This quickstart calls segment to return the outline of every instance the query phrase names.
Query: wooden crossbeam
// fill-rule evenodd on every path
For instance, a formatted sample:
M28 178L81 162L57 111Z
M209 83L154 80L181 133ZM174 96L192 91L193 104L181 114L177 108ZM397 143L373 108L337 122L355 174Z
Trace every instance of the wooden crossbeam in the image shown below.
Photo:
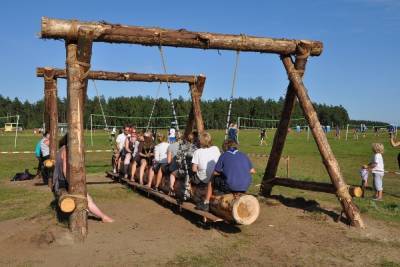
M168 46L207 49L234 50L253 52L283 54L296 54L298 43L308 43L311 49L310 56L318 56L322 53L323 45L321 41L305 40L294 40L251 36L240 34L225 34L188 31L184 29L175 30L159 28L142 27L117 24L112 24L105 22L85 22L74 20L53 19L42 16L41 29L41 38L73 40L76 40L78 30L83 27L88 28L94 31L94 42L122 43L139 44L149 46Z
M160 74L125 72L120 72L98 71L89 71L87 75L88 79L100 80L115 81L127 81L150 82L163 82L180 83L195 84L197 81L202 80L205 80L205 76L201 74L199 75L188 75L166 74ZM38 67L36 70L36 77L44 77L45 75L46 69L53 69L54 73L54 78L67 79L67 74L65 69L61 69L48 67ZM203 86L205 82L203 81Z

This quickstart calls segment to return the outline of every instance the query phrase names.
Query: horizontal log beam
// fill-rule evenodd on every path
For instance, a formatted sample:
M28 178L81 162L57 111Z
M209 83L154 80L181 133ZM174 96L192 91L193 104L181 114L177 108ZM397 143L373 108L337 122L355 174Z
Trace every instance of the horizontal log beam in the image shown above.
M284 55L295 54L300 43L307 43L311 46L310 56L318 56L322 53L323 45L321 41L284 39L261 37L250 36L242 34L223 34L203 32L194 32L183 29L177 30L121 25L104 22L85 22L74 20L50 19L52 18L42 17L40 38L57 39L76 40L79 27L87 27L94 31L94 42L122 43L139 44L149 46L156 46L160 45L165 46L194 48L207 49L232 50L236 50L252 52L271 53Z
M90 71L88 74L88 79L100 80L117 81L129 81L152 82L160 82L183 83L193 84L198 81L200 77L205 80L205 75L187 75L165 74L147 74L143 73L123 72L117 72L95 71ZM67 78L67 74L65 69L60 69L54 68L54 78L60 78L65 79ZM48 67L40 67L36 69L36 77L45 77L45 70L51 69Z
M307 181L303 181L290 178L286 178L276 177L275 179L268 181L269 184L286 187L306 190L311 191L328 193L332 194L336 194L336 190L334 186L330 183L317 182ZM360 192L361 188L357 186L350 186L349 190L352 196L355 197L359 197L361 196Z

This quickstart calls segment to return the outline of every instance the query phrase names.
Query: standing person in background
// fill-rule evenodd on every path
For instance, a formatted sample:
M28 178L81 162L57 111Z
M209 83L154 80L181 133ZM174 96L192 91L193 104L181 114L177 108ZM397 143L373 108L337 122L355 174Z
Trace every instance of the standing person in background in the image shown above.
M393 147L400 147L400 141L396 141L395 138L394 133L391 133L390 136L390 142ZM400 170L400 151L397 157L398 165L398 166Z
M42 136L42 137L37 143L35 147L35 157L36 157L38 161L37 172L37 176L41 174L42 167L43 163L42 161L41 144L47 133Z
M229 128L228 131L228 139L229 139L233 140L237 145L238 143L238 137L237 139L238 131L237 124L233 123L231 123Z
M335 138L338 140L340 140L340 129L339 125L336 125L335 130Z
M375 196L374 200L378 200L378 201L382 200L383 196L383 185L384 167L384 163L382 155L384 152L384 148L383 144L379 143L373 143L372 146L372 150L374 154L371 161L368 165L368 166L371 170L373 177L374 186L375 190Z
M260 131L260 146L264 144L267 145L266 141L265 143L266 135L266 130L265 128L261 128Z
M175 142L176 140L176 136L175 123L171 123L171 127L168 132L168 141L170 144Z
M43 164L45 160L50 159L49 143L50 143L49 139L50 135L48 132L45 132L42 139L40 143L41 159L41 165L42 163L41 169L41 173L43 181L44 184L48 184L49 177L50 173L48 172L51 171L47 168L45 168Z

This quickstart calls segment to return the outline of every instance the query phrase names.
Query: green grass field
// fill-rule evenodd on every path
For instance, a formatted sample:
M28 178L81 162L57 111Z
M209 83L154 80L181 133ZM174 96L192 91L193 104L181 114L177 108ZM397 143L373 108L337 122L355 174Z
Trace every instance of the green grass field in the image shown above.
M0 154L0 221L23 216L31 216L48 211L52 195L43 190L39 191L35 190L31 191L15 186L11 186L6 182L17 172L21 172L27 168L33 173L37 163L33 154ZM399 151L390 146L387 133L377 137L368 132L365 138L361 137L355 141L350 134L348 141L334 139L333 133L328 133L328 139L337 158L347 183L354 184L360 184L359 171L360 165L368 163L372 155L371 142L382 142L385 147L384 159L386 170L398 171L396 158ZM313 138L307 141L306 132L300 133L291 132L288 136L283 155L290 157L290 176L303 180L330 182ZM373 191L367 191L367 198L355 200L363 213L382 220L400 222L400 175L386 174L384 178L384 202L372 202ZM245 152L265 155L269 153L274 132L268 131L267 146L259 146L258 130L242 130L239 135L240 149ZM35 136L30 132L19 133L17 146L14 150L14 134L0 135L0 151L33 151L36 143L40 138L39 134ZM275 187L272 193L292 197L303 197L307 199L314 199L320 203L335 206L339 211L339 206L335 196L328 194L311 192L280 187ZM110 152L86 153L86 169L88 173L97 173L102 176L105 171L110 169ZM91 146L90 135L86 132L86 139L87 149L110 149L107 135L98 131L93 138L93 146ZM267 157L251 157L257 170L251 191L257 193L266 164ZM224 135L223 131L210 130L215 144L219 146L222 142ZM282 160L278 172L278 176L286 176L286 162ZM98 191L96 197L101 197L102 191ZM373 185L371 176L368 184Z

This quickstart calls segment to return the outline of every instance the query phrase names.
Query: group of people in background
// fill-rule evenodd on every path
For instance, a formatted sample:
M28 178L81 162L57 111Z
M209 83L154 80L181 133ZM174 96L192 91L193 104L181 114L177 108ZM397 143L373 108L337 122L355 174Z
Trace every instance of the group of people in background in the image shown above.
M170 195L174 196L178 193L175 189L175 183L177 179L188 179L192 187L203 188L205 193L202 200L197 203L197 209L208 211L211 197L216 192L239 194L247 191L252 181L252 175L255 171L250 160L247 155L239 151L238 136L238 129L236 124L230 124L226 138L222 145L222 152L217 146L213 145L212 137L208 132L198 133L194 131L186 136L182 136L173 126L165 134L161 132L139 131L130 125L126 125L115 139L115 147L113 163L114 171L133 181L136 177L139 183L159 192L163 177L168 180ZM49 158L49 133L44 133L42 139L36 144L35 153L38 160L38 171L42 176L45 184L52 178L52 191L58 198L62 189L68 189L68 179L66 175L68 139L66 135L61 139L52 175L44 167L45 160ZM368 176L371 171L375 191L374 200L383 200L383 179L385 172L383 156L384 146L380 143L372 143L373 156L370 162L361 167L360 174L364 191L368 185ZM104 222L112 222L113 219L101 211L91 197L87 193L88 210L93 214L99 217ZM393 131L390 135L390 144L394 147L400 147L400 141L396 140ZM260 145L265 144L266 130L260 128ZM397 157L398 165L400 170L400 152ZM340 130L335 135L340 135Z
M168 178L169 190L169 195L174 196L181 193L176 191L175 186L176 179L188 179L192 187L204 188L206 192L203 200L197 203L197 209L208 210L210 198L215 190L225 193L242 193L247 191L252 179L251 174L255 172L249 159L246 155L238 151L237 129L233 123L222 146L222 155L219 148L213 144L211 135L206 131L200 134L195 131L186 136L182 135L172 127L167 134L160 132L154 136L150 131L137 133L136 128L127 124L116 138L114 164L114 172L122 174L125 178L134 181L136 177L139 183L160 192L160 187L163 177ZM143 177L147 177L145 185Z

